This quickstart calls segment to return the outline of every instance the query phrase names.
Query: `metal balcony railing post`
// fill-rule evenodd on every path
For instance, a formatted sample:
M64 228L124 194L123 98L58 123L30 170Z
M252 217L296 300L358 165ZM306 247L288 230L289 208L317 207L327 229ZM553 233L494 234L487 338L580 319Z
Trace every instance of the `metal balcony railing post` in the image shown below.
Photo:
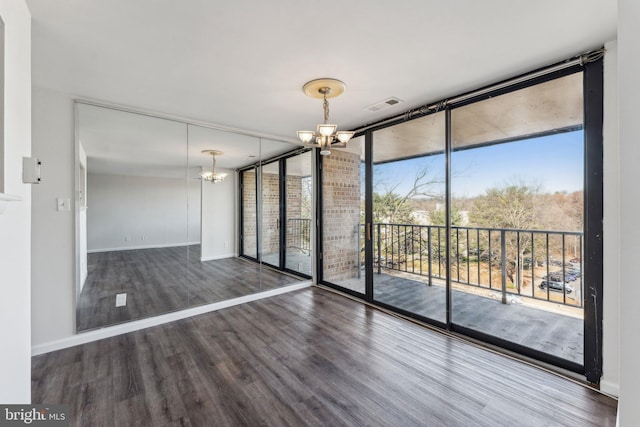
M378 274L381 274L381 233L380 235L381 228L381 224L379 223L375 225L377 225L377 242L378 252L377 256L378 266Z
M501 256L502 290L502 304L507 304L506 283L506 232L503 228L501 231Z
M360 223L356 226L357 240L357 278L360 279L361 277L361 256L360 252L361 242Z

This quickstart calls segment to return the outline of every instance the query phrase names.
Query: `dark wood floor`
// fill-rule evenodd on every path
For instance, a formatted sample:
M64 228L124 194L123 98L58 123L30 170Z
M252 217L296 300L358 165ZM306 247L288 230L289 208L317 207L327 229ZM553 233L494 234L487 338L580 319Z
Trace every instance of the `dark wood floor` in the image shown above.
M88 277L78 301L76 317L78 330L88 330L165 313L193 306L221 301L287 285L302 280L241 258L230 258L200 262L200 245L108 252L88 254ZM127 306L115 307L116 293L127 293Z
M296 426L311 425L334 426L615 426L616 401L561 377L394 317L322 289L310 288L39 356L32 358L32 399L34 403L67 403L71 406L72 425L79 426Z

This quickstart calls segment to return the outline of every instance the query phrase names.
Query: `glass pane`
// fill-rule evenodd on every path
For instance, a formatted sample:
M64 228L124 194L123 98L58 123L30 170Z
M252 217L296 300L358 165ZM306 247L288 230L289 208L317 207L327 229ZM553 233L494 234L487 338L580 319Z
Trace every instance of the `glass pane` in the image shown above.
M441 322L446 322L446 263L445 194L445 115L441 112L373 132L373 204L374 300Z
M257 254L258 248L257 241L257 192L256 173L255 169L250 169L241 172L242 194L242 230L241 241L242 255L255 259L259 256Z
M364 259L364 179L364 136L349 141L347 149L332 149L331 154L322 158L322 243L323 251L322 256L323 280L356 292L364 294L365 290Z
M261 213L262 217L261 226L261 251L262 261L268 264L275 266L280 267L280 179L279 162L275 161L262 166L261 183Z
M584 154L582 72L461 107L452 111L452 234L451 238L452 322L527 347L583 365L583 284L582 267Z
M313 200L312 195L312 151L286 159L286 248L285 267L292 270L311 276L312 272L312 257L311 232Z

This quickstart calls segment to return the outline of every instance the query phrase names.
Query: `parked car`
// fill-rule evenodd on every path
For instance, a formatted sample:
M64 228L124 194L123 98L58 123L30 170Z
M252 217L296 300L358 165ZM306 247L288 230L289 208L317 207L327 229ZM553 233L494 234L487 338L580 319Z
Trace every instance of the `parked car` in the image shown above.
M581 262L580 258L572 258L571 260L570 258L570 263L579 263Z
M543 278L543 279L557 282L562 282L563 280L563 276L562 271L558 271L556 272L552 272L547 276L546 274ZM571 282L577 280L577 276L573 274L569 273L565 273L564 276L564 281L567 282Z
M573 292L573 288L568 284L564 284L560 282L554 281L549 281L545 280L540 283L539 287L542 289L546 289L547 287L551 291L561 292L565 291L567 293L571 293Z

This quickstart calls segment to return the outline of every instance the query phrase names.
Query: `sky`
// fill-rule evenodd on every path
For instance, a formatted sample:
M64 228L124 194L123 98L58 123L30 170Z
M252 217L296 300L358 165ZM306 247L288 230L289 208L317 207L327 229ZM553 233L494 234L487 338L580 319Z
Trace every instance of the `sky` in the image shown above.
M488 188L503 186L507 183L522 183L541 186L539 191L549 193L583 191L584 148L583 131L576 131L460 151L452 153L452 197L473 197L485 193ZM401 181L395 192L401 194L408 192L418 171L426 165L429 169L429 176L444 182L445 155L436 155L389 163L374 165L374 192L382 192ZM432 186L435 192L444 192L444 184Z

